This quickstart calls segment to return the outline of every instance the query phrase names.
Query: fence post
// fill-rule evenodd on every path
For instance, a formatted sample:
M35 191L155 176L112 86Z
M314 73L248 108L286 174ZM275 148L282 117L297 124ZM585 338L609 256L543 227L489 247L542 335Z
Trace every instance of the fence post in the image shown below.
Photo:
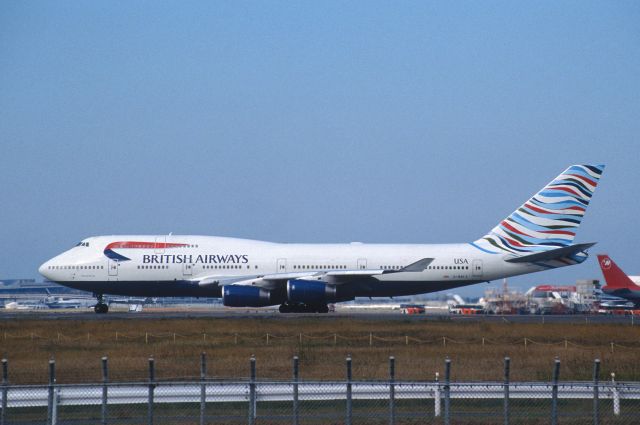
M207 365L206 352L201 352L200 373L201 386L200 391L200 425L205 425L206 401L206 383L207 369Z
M509 389L510 381L510 358L505 356L504 361L504 424L507 425L509 424L509 419L510 414L509 405L509 395L510 387Z
M434 416L436 417L440 417L441 411L441 403L440 390L439 373L435 371L435 379L436 387L435 385L434 404Z
M451 360L447 357L445 360L445 376L444 395L445 399L444 400L444 425L450 425L450 374Z
M389 358L389 381L390 379L389 388L389 425L395 425L395 359L392 355Z
M347 384L346 385L346 416L345 425L351 425L352 421L352 359L350 355L346 359Z
M2 410L0 413L0 425L5 425L6 417L7 417L6 412L7 408L8 378L8 362L6 358L2 358L2 395L1 406Z
M552 400L551 425L557 425L558 421L558 386L560 367L560 361L557 357L554 361L554 366L552 380Z
M249 416L248 421L249 425L254 425L256 417L256 360L254 355L250 359L250 370L249 393Z
M51 425L55 425L57 421L57 410L55 392L55 384L56 380L55 375L55 360L50 358L49 363L49 375L48 398L48 407L47 424Z
M620 399L618 390L615 381L615 373L612 372L611 375L612 390L613 404L613 410L614 416L619 416L620 414Z
M593 424L598 425L600 417L599 410L599 384L600 362L599 358L594 360L593 379L593 386L594 384L593 393Z
M155 362L153 357L148 358L149 372L148 397L148 425L153 425L154 415L154 397L155 383L154 385L155 379Z
M108 401L108 359L106 356L101 358L102 372L102 380L103 384L102 389L101 419L102 425L107 425L107 417L108 413L107 409Z
M299 390L298 384L299 378L299 360L298 356L294 356L293 359L293 425L298 425L299 421L299 415L298 400L299 394L298 390Z

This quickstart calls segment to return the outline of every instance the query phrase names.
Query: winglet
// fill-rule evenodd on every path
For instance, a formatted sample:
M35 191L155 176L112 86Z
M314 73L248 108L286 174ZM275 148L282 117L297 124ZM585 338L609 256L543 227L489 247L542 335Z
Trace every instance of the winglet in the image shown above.
M425 270L429 264L434 261L434 258L424 258L422 259L417 261L405 267L400 270L402 272L421 272Z

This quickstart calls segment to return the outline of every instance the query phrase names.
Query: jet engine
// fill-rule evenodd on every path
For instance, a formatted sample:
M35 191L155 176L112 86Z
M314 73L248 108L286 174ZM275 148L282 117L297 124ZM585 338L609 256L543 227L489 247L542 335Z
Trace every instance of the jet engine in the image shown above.
M260 307L280 304L281 300L274 300L271 291L259 287L239 285L228 285L223 287L222 294L222 298L224 306L237 307Z
M335 285L331 285L321 281L315 281L294 279L287 282L287 298L289 302L313 305L332 303L338 301L345 301L354 299L354 296Z

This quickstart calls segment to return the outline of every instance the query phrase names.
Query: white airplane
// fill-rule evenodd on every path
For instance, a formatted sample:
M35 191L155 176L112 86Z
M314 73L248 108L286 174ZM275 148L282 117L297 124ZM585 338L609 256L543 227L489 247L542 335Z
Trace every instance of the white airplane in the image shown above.
M44 263L38 271L48 279L69 287L93 292L98 300L94 310L99 314L109 311L102 294L154 297L176 296L221 297L225 306L256 307L280 305L280 312L326 312L328 303L352 300L356 297L390 297L432 292L581 263L589 257L586 251L595 243L573 244L574 236L604 169L604 165L572 165L484 236L471 243L449 244L287 244L221 237L168 235L164 236L98 236L85 239L72 248Z
M47 296L44 300L44 304L51 309L87 308L94 307L95 301L91 298L70 297L54 296Z

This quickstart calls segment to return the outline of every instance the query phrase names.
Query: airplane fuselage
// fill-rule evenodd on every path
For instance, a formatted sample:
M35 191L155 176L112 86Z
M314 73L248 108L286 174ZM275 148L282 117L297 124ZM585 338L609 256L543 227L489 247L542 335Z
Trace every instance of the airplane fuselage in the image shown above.
M51 280L70 287L100 294L143 296L183 296L220 297L223 284L239 280L256 279L266 275L280 275L293 278L316 273L335 272L352 273L359 270L382 270L386 272L375 276L363 275L353 291L353 296L384 297L426 293L545 269L529 263L507 263L499 255L486 253L470 244L284 244L233 238L198 236L154 236L125 235L92 237L42 265L40 271ZM434 258L423 271L402 271L403 268L423 258ZM200 284L205 277L209 284Z

